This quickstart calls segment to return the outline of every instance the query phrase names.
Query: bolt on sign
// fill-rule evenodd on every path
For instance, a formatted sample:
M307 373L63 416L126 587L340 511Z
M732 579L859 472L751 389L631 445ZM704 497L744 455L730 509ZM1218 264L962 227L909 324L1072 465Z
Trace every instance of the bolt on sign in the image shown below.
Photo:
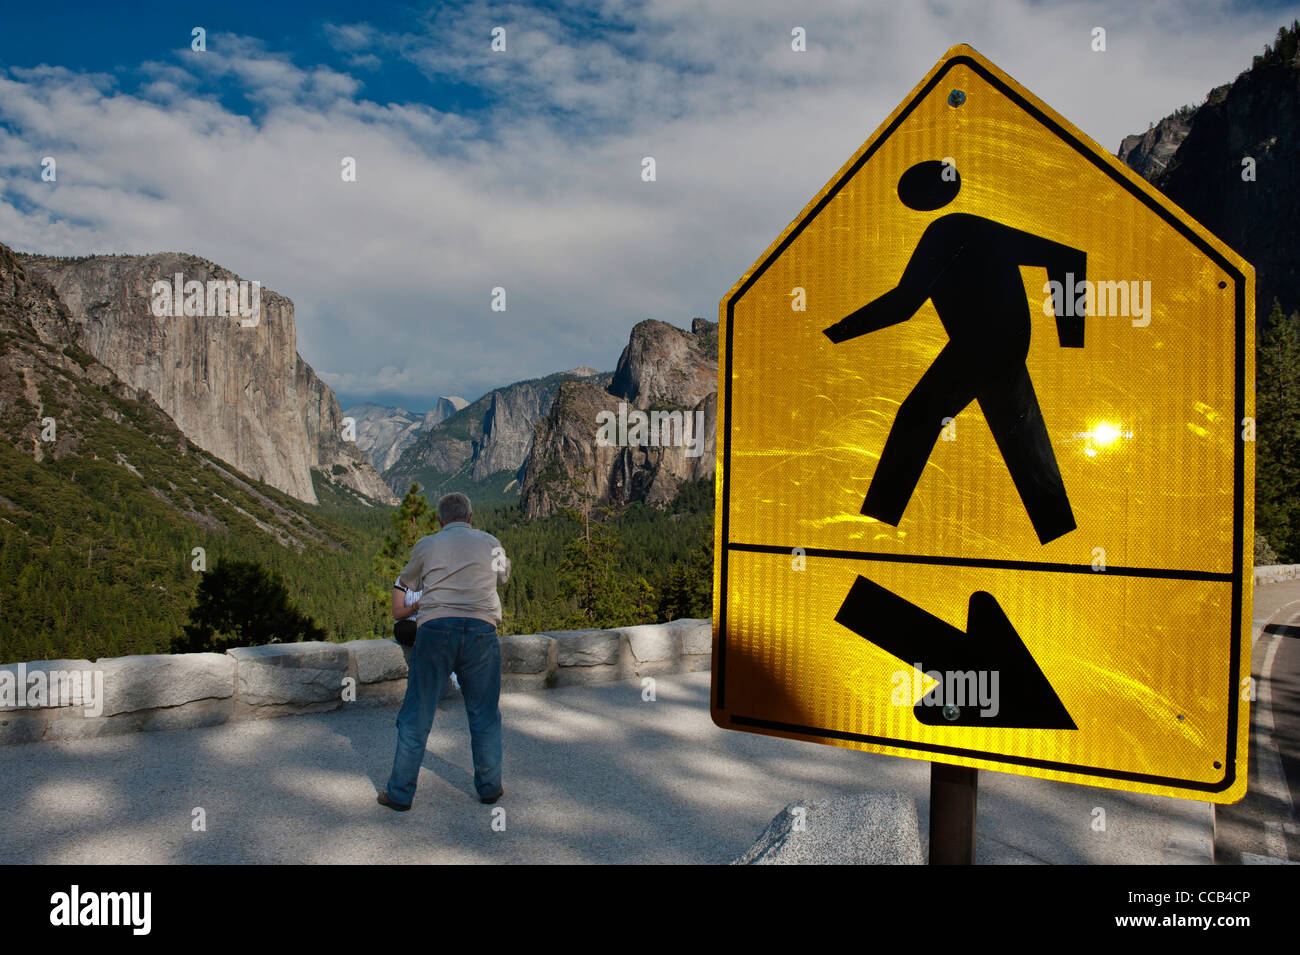
M1092 140L967 45L950 50L721 302L720 427L712 714L721 727L1035 777L1220 802L1245 794L1253 541L1253 270L1249 264Z

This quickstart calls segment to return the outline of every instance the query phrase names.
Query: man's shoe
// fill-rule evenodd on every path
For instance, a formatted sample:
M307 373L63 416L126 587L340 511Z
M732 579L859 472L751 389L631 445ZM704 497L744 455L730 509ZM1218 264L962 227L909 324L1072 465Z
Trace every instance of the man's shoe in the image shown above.
M381 791L376 798L379 804L400 812L408 811L411 807L410 804L401 804L391 800L386 791Z
M489 797L480 797L480 802L486 804L492 804L498 801L504 794L504 787L501 787L496 795Z

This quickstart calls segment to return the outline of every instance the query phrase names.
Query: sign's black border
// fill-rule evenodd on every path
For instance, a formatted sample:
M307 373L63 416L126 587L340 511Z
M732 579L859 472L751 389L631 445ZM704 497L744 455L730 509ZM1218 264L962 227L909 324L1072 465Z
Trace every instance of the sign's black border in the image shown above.
M857 161L853 163L727 301L725 417L727 422L722 468L720 582L715 710L725 711L727 582L729 551L767 551L789 553L791 549L731 542L729 523L732 407L732 361L736 303L882 145L954 66L966 65L1170 225L1234 279L1235 290L1235 424L1245 417L1245 276L1204 239L1067 130L972 57L962 54L947 60ZM1223 792L1234 784L1237 772L1236 738L1239 715L1239 668L1243 592L1244 440L1235 440L1233 499L1234 527L1231 614L1232 624L1228 695L1230 699L1223 779L1213 783L1096 767L796 725L725 713L728 722L740 727L848 741L1140 783L1168 786L1192 791ZM1090 567L943 558L912 557L843 551L826 551L824 556L970 566L998 566L1002 564L1036 570L1092 571ZM1113 572L1134 576L1227 581L1227 575L1202 571L1182 571L1151 568L1113 568Z

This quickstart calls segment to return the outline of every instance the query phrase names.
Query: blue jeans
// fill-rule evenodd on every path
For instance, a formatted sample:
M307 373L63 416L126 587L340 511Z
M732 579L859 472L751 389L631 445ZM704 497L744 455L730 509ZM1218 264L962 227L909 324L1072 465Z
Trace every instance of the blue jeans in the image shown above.
M405 698L396 720L398 733L394 764L386 792L395 803L411 804L415 792L418 775L440 697L452 671L458 675L470 728L475 786L479 797L492 797L501 791L502 753L502 724L499 706L501 678L501 652L495 625L475 618L437 618L426 622L418 628L411 657Z

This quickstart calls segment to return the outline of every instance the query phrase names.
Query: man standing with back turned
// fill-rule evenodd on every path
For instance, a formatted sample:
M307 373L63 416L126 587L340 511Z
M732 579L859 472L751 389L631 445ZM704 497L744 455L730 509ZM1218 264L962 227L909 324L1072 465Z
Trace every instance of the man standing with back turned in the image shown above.
M498 538L470 527L471 505L467 495L451 492L437 501L436 512L442 530L417 541L398 582L410 590L422 590L415 642L410 661L407 690L396 723L398 731L394 765L386 790L379 793L378 803L399 811L409 810L439 698L451 672L458 674L471 734L475 786L481 803L495 803L502 794L502 726L500 713L501 653L496 627L503 617L496 588L508 582L511 567Z

